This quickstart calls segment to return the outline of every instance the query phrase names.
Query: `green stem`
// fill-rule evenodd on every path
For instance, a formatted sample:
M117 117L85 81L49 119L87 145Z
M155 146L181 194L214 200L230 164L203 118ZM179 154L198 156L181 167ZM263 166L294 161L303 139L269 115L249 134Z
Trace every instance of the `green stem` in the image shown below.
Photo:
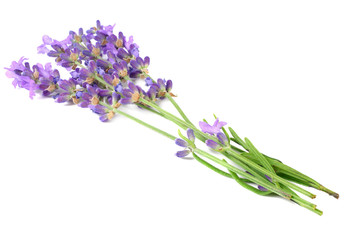
M171 102L176 109L185 121L193 126L195 125L193 124L192 123L185 114L180 107L169 93L165 93L167 94L165 95L167 99Z
M144 104L149 106L155 109L161 113L168 119L174 122L174 123L182 125L188 128L192 128L197 136L201 136L207 139L211 139L217 142L219 142L217 138L213 136L206 134L199 130L191 124L188 123L182 120L170 113L160 107L156 104L146 100L142 98L140 98L139 101Z
M311 198L315 198L317 196L300 187L288 181L287 181L280 177L257 164L248 159L242 155L231 149L230 148L227 152L234 157L250 166L251 167L274 179L283 184Z
M103 102L98 103L108 108L110 110L114 112L124 116L144 126L153 130L154 131L159 133L164 136L168 137L169 139L174 140L176 139L176 137L168 133L153 126L131 115L121 111Z
M245 183L242 179L238 177L236 173L230 170L229 171L232 177L238 184L251 191L259 195L264 196L268 195L272 193L271 191L260 191L260 190L253 187Z
M289 199L291 198L291 196L280 189L278 189L268 182L264 180L259 179L249 174L248 174L241 170L225 162L206 152L197 148L193 151L205 157L230 170L245 178L250 180L257 184L262 186L284 198Z
M262 167L248 159L240 155L235 151L229 148L228 152L236 158L237 158L241 161L244 161L246 164L260 172L267 175L272 178L278 181L311 198L315 198L317 196L313 194L298 186L279 177L275 174ZM165 116L170 120L174 122L176 122L185 126L193 129L195 133L204 137L208 139L211 139L217 142L218 142L217 138L214 137L210 135L206 135L206 134L200 131L189 124L178 118L172 114L164 110L157 105L144 99L140 99L139 101L151 107L152 107L161 113Z

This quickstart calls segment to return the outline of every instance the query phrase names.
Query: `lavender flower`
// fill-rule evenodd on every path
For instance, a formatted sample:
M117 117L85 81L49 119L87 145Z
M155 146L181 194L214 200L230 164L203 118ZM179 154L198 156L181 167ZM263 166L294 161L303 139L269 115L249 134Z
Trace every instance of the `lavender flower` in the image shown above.
M55 58L56 63L68 70L71 76L68 80L60 79L59 70L53 69L50 63L45 65L37 64L31 67L23 56L18 62L14 61L7 70L6 75L13 79L13 86L27 89L32 99L38 89L45 96L53 96L59 103L71 101L81 107L87 107L100 116L100 120L104 122L112 119L116 112L156 131L174 140L174 136L117 109L123 104L135 103L142 108L158 114L182 127L192 125L177 104L170 98L172 103L185 121L176 118L156 104L157 100L170 96L175 96L171 92L173 84L171 80L159 79L155 82L148 74L148 68L150 61L150 57L140 58L139 53L139 47L134 41L132 35L127 39L121 31L115 35L113 31L114 25L104 26L98 20L95 26L86 31L80 28L78 32L71 31L65 40L60 41L53 39L46 35L42 39L42 43L38 48L38 52ZM226 157L225 151L239 161L252 168L257 170L255 176L247 176L255 183L261 183L255 179L265 177L270 183L273 179L263 173L266 172L262 165L250 158L248 160L246 154L231 148L230 140L221 130L227 123L216 119L213 125L203 122L199 122L202 132L210 134L205 142L207 146L221 153ZM175 138L175 143L184 149L177 152L175 156L183 158L194 152L207 158L238 174L243 176L241 169L232 169L236 165L230 165L195 147L195 135L193 129L187 129L187 137L183 136L179 130L179 138ZM275 184L272 191L284 197L297 201L301 201L292 192ZM340 196L319 184L311 180L308 184L324 191L337 198ZM131 82L131 78L140 78L145 78L147 91ZM230 176L221 170L199 158L193 153L197 160L222 175ZM313 198L314 195L284 180L283 184ZM323 212L317 210L312 203L302 202L308 208L319 214ZM240 145L242 141L230 127L230 132ZM257 185L260 191L269 191L262 186ZM306 183L307 175L300 178ZM154 109L143 107L145 103ZM256 168L254 164L258 164Z
M143 91L139 86L135 86L132 82L128 82L128 89L123 89L122 92L125 97L126 98L124 98L120 100L121 104L124 104L137 103L142 96L144 95Z
M106 122L112 119L115 115L115 113L107 108L101 105L91 105L90 108L93 112L100 115L100 118L99 118L102 122Z
M39 72L38 72L36 67L31 70L29 64L23 62L28 59L21 57L18 62L14 61L12 63L10 67L4 69L9 70L6 72L6 76L14 79L12 83L14 87L18 87L23 88L29 90L29 95L32 100L35 95L35 90L38 89L38 84L37 86L36 81L38 81L39 76Z
M130 77L135 78L139 78L137 77L143 78L149 73L148 68L148 67L150 63L150 59L149 57L145 57L143 60L141 57L137 57L136 60L131 60L130 63L133 68L131 73L130 76Z
M215 150L220 150L221 147L222 146L213 140L209 139L205 141L206 145L211 148Z
M68 79L70 80L62 80L58 82L58 86L64 91L57 96L56 101L58 103L62 103L68 101L72 99L74 103L74 104L78 104L79 102L77 98L76 97L76 82L72 79Z
M195 148L195 143L194 145L195 137L194 132L191 128L187 129L187 138L184 136L179 132L181 138L176 138L175 140L175 144L181 147L185 148L187 149L183 150L176 152L176 156L180 158L183 158L190 154Z
M128 74L128 69L127 62L123 60L118 63L113 64L113 68L116 70L116 74L117 73L119 77L123 78L127 76Z
M258 184L258 188L260 191L264 191L264 192L269 190L265 188L259 185Z
M200 121L199 124L200 127L203 132L206 133L213 135L214 135L220 132L221 128L227 124L226 122L219 122L219 119L217 118L212 126L205 122Z
M52 71L52 67L50 63L46 63L44 67L40 64L37 64L37 69L39 72L39 89L43 91L43 96L47 96L54 92L57 88L58 88L57 83L60 79L60 74L58 70L57 69L53 70Z
M98 86L92 86L88 84L87 86L86 84L86 89L87 91L81 94L81 100L82 98L83 102L81 102L79 106L83 108L89 107L91 105L95 106L99 104L101 96L102 97L106 97L106 98L111 96L110 91L106 89L102 89L97 87Z
M207 146L217 151L221 151L224 150L224 147L227 147L229 144L228 140L224 133L220 132L216 135L220 143L217 142L211 139L206 140L205 142Z

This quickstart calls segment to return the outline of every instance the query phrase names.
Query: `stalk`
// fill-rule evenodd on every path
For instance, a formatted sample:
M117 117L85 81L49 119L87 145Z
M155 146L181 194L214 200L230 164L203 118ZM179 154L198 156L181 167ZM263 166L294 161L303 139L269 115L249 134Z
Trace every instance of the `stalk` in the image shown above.
M114 112L124 116L148 128L149 128L154 131L172 140L175 140L176 138L176 137L168 133L153 126L127 113L121 111L103 102L98 103L108 108L110 110Z

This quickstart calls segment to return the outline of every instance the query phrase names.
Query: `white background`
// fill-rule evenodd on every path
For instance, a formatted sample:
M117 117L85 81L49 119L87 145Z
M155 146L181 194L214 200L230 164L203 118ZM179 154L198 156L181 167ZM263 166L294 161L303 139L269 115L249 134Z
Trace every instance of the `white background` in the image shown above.
M127 239L277 239L354 238L358 235L359 197L359 121L360 7L358 1L98 1L53 1L33 1L1 2L1 60L0 102L1 106L0 131L0 239ZM30 63L54 61L36 54L36 47L40 44L43 33L60 40L66 37L69 30L86 29L94 25L98 18L106 25L116 23L116 31L122 30L127 36L133 35L142 56L151 56L150 74L155 77L163 77L174 80L174 91L179 96L177 100L194 122L217 115L235 129L242 137L247 136L264 153L278 158L340 193L339 201L313 189L319 195L314 201L325 214L321 217L301 207L276 197L260 197L242 188L233 181L217 175L194 161L177 159L174 154L179 148L170 141L121 116L108 123L101 123L95 114L75 106L54 103L52 99L37 97L31 101L24 89L14 89L2 68L23 56L30 58ZM136 115L152 122L174 134L178 130L174 126L137 111Z

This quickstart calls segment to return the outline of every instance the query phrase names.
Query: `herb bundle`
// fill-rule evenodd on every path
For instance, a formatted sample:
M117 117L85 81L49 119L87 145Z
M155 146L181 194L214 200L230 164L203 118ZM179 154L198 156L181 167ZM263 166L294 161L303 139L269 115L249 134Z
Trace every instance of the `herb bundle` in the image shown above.
M66 69L71 75L67 78L61 77L59 71L53 68L50 63L43 65L39 63L31 66L23 56L18 62L14 61L7 70L6 75L13 80L13 86L27 89L31 99L37 93L54 98L56 103L72 102L82 108L88 108L98 115L101 121L105 122L110 120L116 115L121 115L149 128L173 141L181 148L175 155L180 158L191 156L200 163L222 176L232 179L244 188L262 196L274 194L294 202L321 216L322 212L316 205L300 197L298 193L314 199L314 194L302 188L298 184L323 191L338 199L338 194L325 187L313 179L276 159L263 154L246 138L242 139L231 127L225 128L227 123L219 120L215 115L215 122L211 124L205 120L199 122L199 127L192 123L184 112L176 102L172 92L173 84L171 80L161 79L156 80L149 75L148 69L150 62L150 57L139 57L139 47L134 41L132 35L127 39L121 31L116 36L113 31L114 26L103 26L98 20L96 26L86 31L80 28L78 32L71 31L67 37L61 41L53 39L48 36L43 36L43 44L38 47L38 53L45 54L54 58L57 65ZM148 111L172 122L179 128L178 137L147 123L125 112L124 105L135 104L140 111ZM178 116L172 114L158 105L161 100L168 100L178 112ZM206 151L197 146L197 142L204 142L212 151ZM139 80L144 82L145 87L141 87L135 84Z

